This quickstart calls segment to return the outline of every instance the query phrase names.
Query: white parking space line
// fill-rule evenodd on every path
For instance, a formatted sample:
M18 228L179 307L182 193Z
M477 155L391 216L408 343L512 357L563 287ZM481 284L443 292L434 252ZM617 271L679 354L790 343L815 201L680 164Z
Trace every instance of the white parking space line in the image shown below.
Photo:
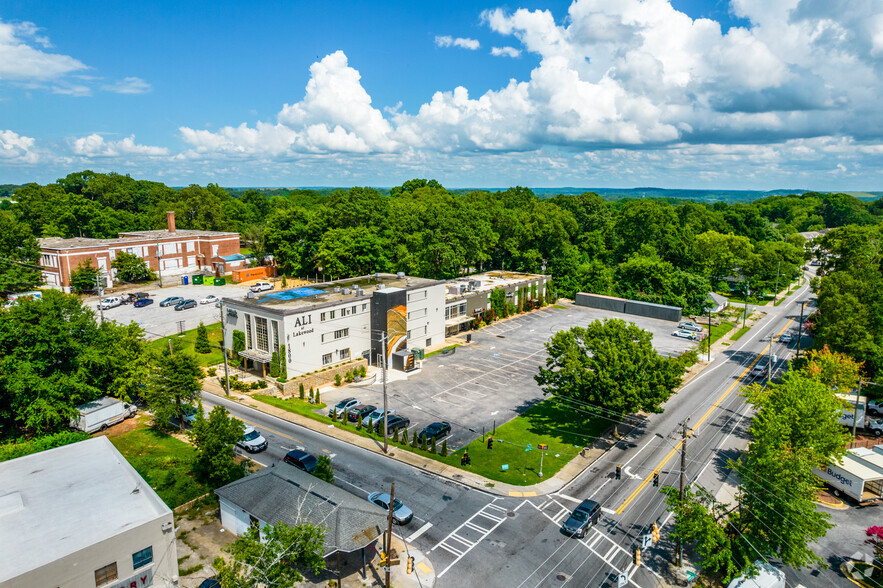
M434 524L427 522L415 532L405 539L405 542L409 543L415 540L431 528Z

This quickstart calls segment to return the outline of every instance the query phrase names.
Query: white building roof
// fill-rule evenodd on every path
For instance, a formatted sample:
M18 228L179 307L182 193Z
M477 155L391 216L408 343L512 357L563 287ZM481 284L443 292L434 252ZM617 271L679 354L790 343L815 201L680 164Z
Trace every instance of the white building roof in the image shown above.
M0 463L0 584L13 578L94 544L171 513L168 507L113 446L107 438L102 436Z

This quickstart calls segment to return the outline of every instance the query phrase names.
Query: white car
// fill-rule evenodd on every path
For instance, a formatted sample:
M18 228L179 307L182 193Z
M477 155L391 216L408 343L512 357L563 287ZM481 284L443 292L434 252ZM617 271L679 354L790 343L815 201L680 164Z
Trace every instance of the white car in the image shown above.
M259 292L273 290L273 285L268 282L258 282L253 285L249 288L253 292Z
M694 332L686 330L677 330L673 332L672 331L672 335L676 337L694 340L697 338L697 334Z
M217 296L213 295L209 295L199 300L200 304L211 304L219 302L220 299Z
M684 321L679 324L679 329L697 332L703 332L703 327L691 321Z
M111 308L120 306L122 303L122 298L115 296L113 297L109 297L102 300L98 303L97 307L100 309L106 310Z
M262 451L266 449L268 445L267 441L253 426L247 426L244 432L243 438L235 443L240 447L250 453L254 453Z
M872 415L879 415L883 414L883 400L872 400L867 402L867 407L868 413Z
M781 343L788 344L792 343L794 339L792 334L790 333L785 333L779 338L779 342Z

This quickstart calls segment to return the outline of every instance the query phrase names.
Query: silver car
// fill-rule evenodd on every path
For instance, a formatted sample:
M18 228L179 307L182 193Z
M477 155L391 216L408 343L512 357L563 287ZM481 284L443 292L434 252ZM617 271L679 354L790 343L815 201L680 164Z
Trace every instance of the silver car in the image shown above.
M396 524L400 525L404 525L410 522L413 518L413 514L411 510L397 499L395 498L393 508L393 519ZM387 511L389 510L390 494L376 492L368 495L368 500Z
M703 332L703 327L694 322L690 321L684 321L679 323L678 327L685 330L699 332Z
M362 425L366 427L371 423L375 424L382 419L383 415L383 408L378 408L362 419ZM395 414L395 409L387 409L387 417L391 416Z

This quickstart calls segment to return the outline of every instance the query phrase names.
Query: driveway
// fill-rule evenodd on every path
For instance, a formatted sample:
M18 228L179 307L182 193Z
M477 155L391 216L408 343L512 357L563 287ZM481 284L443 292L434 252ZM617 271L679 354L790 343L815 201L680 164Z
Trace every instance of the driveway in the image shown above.
M613 313L568 304L563 308L550 307L498 323L472 333L472 344L459 348L451 355L436 354L424 360L421 369L404 377L396 372L387 385L389 407L411 419L411 431L420 429L432 422L442 420L451 422L453 430L447 444L451 450L467 444L495 426L503 424L543 399L544 395L533 378L547 357L544 344L556 332L604 318L623 318L653 333L654 346L662 355L678 355L691 347L692 342L671 336L676 324L669 321ZM367 388L345 387L323 393L322 400L330 405L345 397L356 396L364 403L382 406L382 387L379 383Z

